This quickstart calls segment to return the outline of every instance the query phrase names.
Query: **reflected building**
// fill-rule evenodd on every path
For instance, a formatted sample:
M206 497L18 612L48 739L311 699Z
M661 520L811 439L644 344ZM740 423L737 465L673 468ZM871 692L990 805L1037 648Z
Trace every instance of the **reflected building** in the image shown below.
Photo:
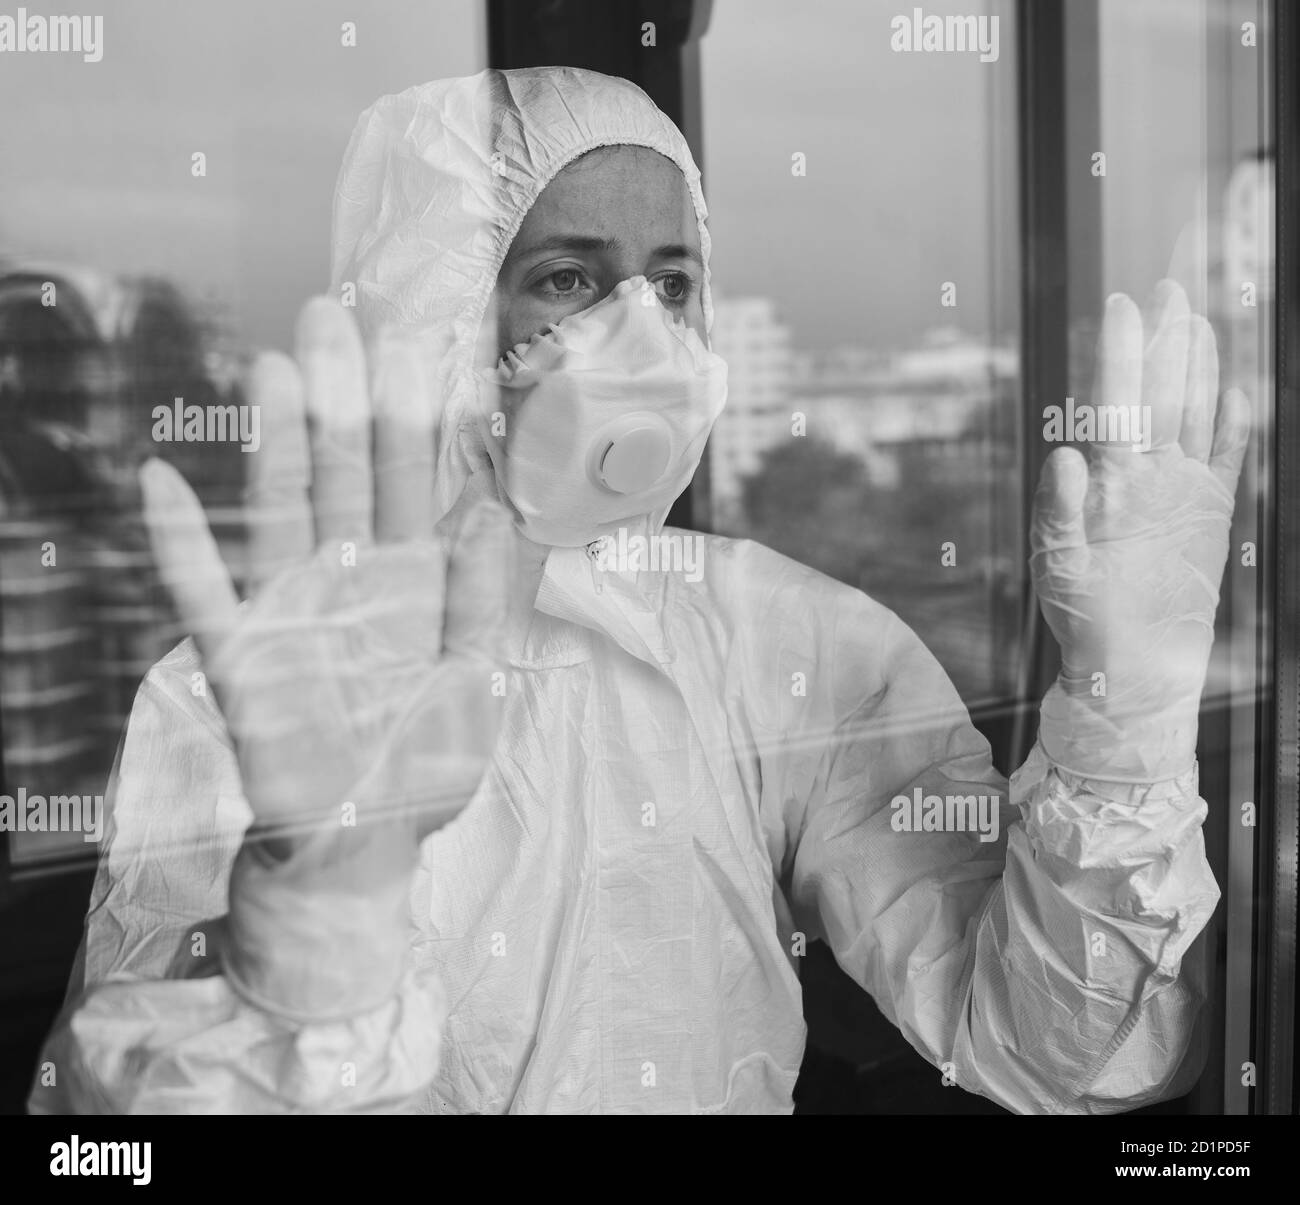
M0 275L0 711L3 715L4 789L93 795L101 791L137 688L148 669L184 636L152 562L140 508L138 471L145 458L159 455L179 468L204 502L223 550L245 544L242 521L235 513L246 470L238 448L229 444L159 444L152 439L153 409L182 396L199 403L237 397L229 377L228 348L171 282L153 278L126 279L42 264L12 266ZM79 847L80 833L11 833L10 860L30 863Z

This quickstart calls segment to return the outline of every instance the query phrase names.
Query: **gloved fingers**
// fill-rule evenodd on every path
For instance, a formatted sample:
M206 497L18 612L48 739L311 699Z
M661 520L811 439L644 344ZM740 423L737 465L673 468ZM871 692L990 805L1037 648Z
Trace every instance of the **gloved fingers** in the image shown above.
M333 299L318 296L303 306L296 329L296 356L302 374L309 427L312 464L311 496L317 545L370 542L372 535L371 413L363 345L351 315Z
M310 501L311 465L301 377L293 360L279 353L264 353L255 360L249 378L249 402L259 408L262 436L261 447L249 454L248 482L245 493L249 540L249 591L254 594L286 566L311 556L314 532Z
M1097 350L1093 397L1095 406L1122 407L1127 414L1136 414L1141 401L1143 364L1142 319L1138 307L1125 293L1114 293L1107 300ZM1095 445L1098 454L1132 454L1131 443L1113 444L1100 443Z
M417 343L411 336L395 332L383 334L372 349L372 399L374 411L374 527L377 542L428 540L434 533L433 493L437 432L442 410L441 399L436 397Z
M1033 569L1037 579L1059 576L1069 578L1079 577L1086 571L1090 557L1084 510L1089 480L1088 462L1076 448L1057 448L1045 461L1035 495L1030 533Z
M1215 335L1209 322L1202 315L1192 315L1190 329L1185 396L1179 442L1186 457L1205 464L1211 451L1218 393L1219 368Z
M1209 460L1209 468L1222 485L1235 497L1239 475L1252 430L1252 408L1246 396L1240 389L1233 387L1225 392L1219 404L1212 451Z
M155 563L184 627L193 637L206 664L236 624L239 600L197 497L176 469L153 457L142 466L139 477L143 495L143 515Z
M1142 413L1150 430L1151 449L1177 444L1181 430L1188 373L1187 361L1191 330L1190 308L1185 292L1176 282L1166 279L1158 283L1153 297L1154 323L1145 350L1143 365L1142 403L1151 409Z
M517 539L508 512L496 502L480 501L469 512L451 550L447 570L443 649L496 665L503 664L516 570L515 543Z

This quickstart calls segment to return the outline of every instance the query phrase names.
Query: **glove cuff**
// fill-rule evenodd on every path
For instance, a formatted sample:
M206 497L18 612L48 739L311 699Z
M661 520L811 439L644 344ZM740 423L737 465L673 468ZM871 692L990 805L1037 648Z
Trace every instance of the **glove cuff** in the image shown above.
M409 954L410 907L409 893L417 852L408 832L380 826L339 831L334 827L303 839L285 861L271 859L260 840L246 838L231 869L228 940L222 950L223 969L232 990L263 1011L296 1023L351 1019L379 1007L399 993Z
M1040 712L1039 742L1050 761L1057 767L1082 778L1120 783L1151 784L1180 778L1194 770L1198 723L1196 707L1177 706L1138 714L1119 709L1108 712L1105 699L1088 700L1067 692L1058 679L1045 695Z

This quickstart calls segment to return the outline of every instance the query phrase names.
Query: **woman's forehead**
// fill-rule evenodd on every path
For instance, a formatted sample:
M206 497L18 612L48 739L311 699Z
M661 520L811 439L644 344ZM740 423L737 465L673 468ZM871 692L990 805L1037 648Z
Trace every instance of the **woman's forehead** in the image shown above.
M646 147L621 145L597 148L569 164L545 187L525 217L511 250L511 257L527 254L559 236L579 235L631 245L683 244L699 253L699 235L694 206L683 174L672 160Z

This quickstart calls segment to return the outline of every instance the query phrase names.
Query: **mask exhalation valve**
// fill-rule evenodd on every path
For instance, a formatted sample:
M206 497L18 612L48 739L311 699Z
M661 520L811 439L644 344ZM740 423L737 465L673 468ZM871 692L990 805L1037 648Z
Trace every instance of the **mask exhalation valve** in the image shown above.
M649 489L662 479L669 466L672 449L671 431L667 423L657 414L645 412L622 416L602 428L593 439L588 460L588 472L593 482L617 494L634 494Z

